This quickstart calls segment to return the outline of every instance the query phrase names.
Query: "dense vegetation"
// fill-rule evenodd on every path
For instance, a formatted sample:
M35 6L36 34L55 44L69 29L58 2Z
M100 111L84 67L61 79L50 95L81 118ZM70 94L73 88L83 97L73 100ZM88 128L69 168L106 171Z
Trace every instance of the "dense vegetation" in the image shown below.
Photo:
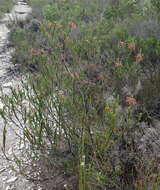
M0 0L0 17L2 17L4 13L6 13L10 11L12 6L13 6L13 1L11 0L4 0L6 1Z
M25 23L18 23L11 27L12 32L10 37L12 44L15 48L15 53L13 57L13 63L18 64L21 72L27 73L21 87L12 90L11 95L5 95L1 98L5 105L1 112L2 116L7 124L13 123L22 130L23 134L20 138L26 145L27 154L34 164L42 170L37 178L47 179L43 185L48 189L71 189L88 190L92 189L121 190L135 189L140 190L156 190L160 189L159 172L159 154L158 127L154 124L159 121L160 98L160 19L159 15L160 5L158 0L145 1L125 0L53 0L33 0L29 3L33 9L33 18ZM22 165L22 161L20 159L17 164Z

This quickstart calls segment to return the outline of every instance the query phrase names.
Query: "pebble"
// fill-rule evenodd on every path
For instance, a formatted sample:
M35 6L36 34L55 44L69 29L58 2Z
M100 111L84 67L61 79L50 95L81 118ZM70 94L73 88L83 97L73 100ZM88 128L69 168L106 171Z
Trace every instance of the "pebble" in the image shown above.
M17 177L14 177L10 178L8 181L7 179L7 183L11 183L15 182L18 178Z
M6 181L7 180L7 176L6 176L1 179L4 181Z
M8 83L3 84L3 87L10 87L14 84L12 82L8 82Z

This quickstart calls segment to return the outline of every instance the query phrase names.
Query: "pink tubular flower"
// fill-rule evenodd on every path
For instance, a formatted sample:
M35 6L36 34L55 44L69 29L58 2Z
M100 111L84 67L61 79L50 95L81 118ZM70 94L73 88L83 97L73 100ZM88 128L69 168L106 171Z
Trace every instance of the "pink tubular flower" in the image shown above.
M136 47L136 44L134 43L129 43L128 45L128 49L133 50L131 51L135 51Z
M131 104L135 104L133 105L138 104L137 100L134 98L130 97L126 97L126 103Z
M75 23L71 22L70 21L69 25L72 29L76 29L77 27L77 25Z

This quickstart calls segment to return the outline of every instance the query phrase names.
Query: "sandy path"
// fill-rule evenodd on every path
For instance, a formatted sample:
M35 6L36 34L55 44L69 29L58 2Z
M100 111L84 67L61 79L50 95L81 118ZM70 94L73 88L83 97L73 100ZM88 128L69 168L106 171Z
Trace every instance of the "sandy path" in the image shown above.
M0 85L4 86L5 92L5 93L9 93L7 87L10 86L16 86L18 82L17 77L14 73L15 72L11 72L14 68L14 67L11 62L11 58L12 52L13 50L8 48L8 36L10 31L7 27L7 23L11 21L12 20L19 19L23 20L27 18L28 14L32 11L31 9L24 0L19 0L21 1L18 1L9 14L5 14L4 18L0 21ZM6 161L2 152L2 146L3 132L4 124L1 118L0 121L0 190L28 190L35 189L22 177L14 173L11 168L13 163ZM11 129L7 129L7 138L6 151L9 156L12 157L12 151L13 147L15 149L17 145L17 141L16 137L14 133ZM3 105L0 101L0 107L4 106Z

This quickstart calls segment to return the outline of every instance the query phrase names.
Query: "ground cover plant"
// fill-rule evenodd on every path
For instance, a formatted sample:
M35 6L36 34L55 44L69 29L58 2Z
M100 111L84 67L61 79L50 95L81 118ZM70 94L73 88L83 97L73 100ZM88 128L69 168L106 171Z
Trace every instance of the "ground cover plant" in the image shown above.
M27 152L33 163L41 170L37 178L23 171L25 175L33 180L44 181L40 185L47 189L73 189L88 190L92 189L123 190L129 189L144 190L159 189L159 130L158 126L159 118L160 82L159 71L160 41L158 8L156 0L146 2L127 0L105 1L101 0L87 1L72 0L46 1L34 1L29 2L33 8L33 18L30 23L18 24L11 28L12 32L10 37L12 44L15 48L15 53L13 57L13 62L19 64L19 68L27 75L21 86L16 89L11 88L11 94L0 97L5 105L1 111L1 115L6 123L6 130L9 123L13 123L22 131L23 135L19 137L21 142L25 142ZM23 161L16 158L19 165ZM148 23L154 26L148 28Z

